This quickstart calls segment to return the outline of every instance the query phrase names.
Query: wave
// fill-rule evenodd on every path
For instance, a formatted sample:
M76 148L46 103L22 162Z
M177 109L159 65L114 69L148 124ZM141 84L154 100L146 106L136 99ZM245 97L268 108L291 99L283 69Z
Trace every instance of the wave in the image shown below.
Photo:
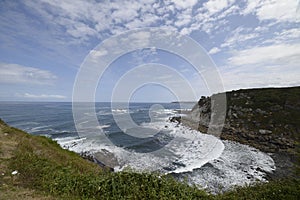
M183 180L187 179L190 184L195 184L212 191L216 192L221 185L225 190L236 185L241 185L255 182L257 180L264 180L265 173L270 172L275 169L274 162L270 156L248 146L233 142L223 141L211 135L203 134L183 126L172 123L166 117L149 123L142 123L141 127L154 129L165 132L152 140L153 142L161 144L165 147L151 153L140 153L132 149L127 149L111 144L104 143L98 138L81 138L71 137L57 140L59 144L68 149L78 153L87 152L94 153L106 151L118 161L112 167L117 171L121 171L129 167L137 171L155 171L166 174L172 174ZM129 111L125 109L116 109L112 111L119 114L128 113ZM165 111L158 110L157 114L166 113L174 113L174 110L165 109ZM103 129L111 126L107 124L97 127ZM143 146L143 143L139 143L135 146ZM146 140L144 142L150 143L152 141Z
M83 148L81 151L76 151L76 148L82 144L83 144L83 143L86 139L87 138L71 137L65 137L63 138L54 138L53 140L57 141L57 142L62 148L70 150L78 153L85 152L84 150L83 152Z
M124 114L129 113L131 112L127 109L112 109L112 113L115 114Z
M50 127L52 126L49 125L43 125L45 126L40 126L34 127L30 129L30 132L33 133L43 130L49 130L49 126ZM48 129L44 129L47 128L48 128ZM51 130L53 130L52 128Z
M192 171L195 169L199 168L209 161L218 157L223 151L224 147L221 141L213 136L202 134L196 131L190 130L181 126L176 128L176 124L164 121L157 122L146 124L145 122L144 126L148 126L157 129L162 129L170 135L161 134L159 138L153 138L154 142L162 144L165 148L149 153L140 153L131 149L125 149L124 148L101 144L101 141L87 139L83 141L81 140L74 140L70 142L71 150L78 152L85 151L95 152L100 151L104 148L108 151L112 153L117 157L120 164L118 170L121 170L127 166L139 171L159 171L166 174L169 173L180 173ZM144 141L148 143L152 141L146 140ZM66 147L66 141L62 144ZM147 144L136 144L141 146ZM170 140L170 136L175 139ZM80 142L80 144L76 144L76 142ZM180 165L177 163L183 163Z
M96 127L99 129L109 128L111 125L107 124L105 125L100 125Z
M97 112L97 115L105 116L106 115L110 115L113 113L109 110L101 110Z
M191 184L199 185L203 188L207 189L213 193L218 193L223 191L227 191L235 186L242 186L256 182L258 180L263 182L267 181L265 177L266 173L270 173L276 169L275 164L273 160L269 155L249 146L230 141L223 141L225 148L223 152L220 157L209 162L205 165L198 169L193 171L193 173L187 173L179 175L179 179L186 180ZM221 188L217 186L222 186Z

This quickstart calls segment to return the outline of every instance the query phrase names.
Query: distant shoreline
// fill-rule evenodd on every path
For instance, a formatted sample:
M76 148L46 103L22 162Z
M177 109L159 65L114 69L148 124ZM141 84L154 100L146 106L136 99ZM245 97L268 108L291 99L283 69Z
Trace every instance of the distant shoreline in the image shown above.
M194 104L198 102L196 101L174 101L170 102L175 104L176 103L185 103Z

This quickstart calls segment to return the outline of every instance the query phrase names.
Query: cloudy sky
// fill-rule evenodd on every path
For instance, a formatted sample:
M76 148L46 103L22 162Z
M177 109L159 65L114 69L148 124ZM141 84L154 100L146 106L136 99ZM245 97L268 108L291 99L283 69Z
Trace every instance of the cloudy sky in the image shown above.
M148 0L133 1L71 0L0 0L0 101L71 101L74 82L82 64L89 53L93 53L95 48L102 42L127 31L149 27L164 28L181 35L191 38L201 45L214 62L223 84L224 90L230 90L242 88L300 86L300 5L298 0L230 0L168 0L164 1ZM212 92L207 87L205 80L188 62L177 55L154 48L149 48L129 52L115 60L100 78L95 95L96 101L110 101L117 84L123 79L122 86L126 90L126 84L132 87L129 82L134 78L144 80L151 76L156 78L143 84L139 82L132 96L132 101L147 101L166 102L175 100L179 96L185 93L186 98L179 100L194 100L203 95L208 95ZM186 94L184 81L194 89L194 95ZM131 76L127 82L122 78L126 75ZM161 80L165 80L172 85L163 85ZM172 73L179 74L182 79L175 77ZM159 63L161 67L161 71L156 69Z

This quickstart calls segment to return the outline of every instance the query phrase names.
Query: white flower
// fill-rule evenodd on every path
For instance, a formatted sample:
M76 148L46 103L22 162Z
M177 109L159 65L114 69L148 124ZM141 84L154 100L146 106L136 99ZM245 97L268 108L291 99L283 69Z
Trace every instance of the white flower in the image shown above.
M15 175L19 173L17 172L19 171L15 170L10 174Z

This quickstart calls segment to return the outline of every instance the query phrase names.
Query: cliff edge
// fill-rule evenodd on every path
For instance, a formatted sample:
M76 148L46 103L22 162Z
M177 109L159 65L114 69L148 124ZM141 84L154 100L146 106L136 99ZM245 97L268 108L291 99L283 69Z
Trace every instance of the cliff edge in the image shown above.
M300 125L300 87L292 87L288 88L274 88L252 89L243 89L224 93L226 96L226 110L224 124L223 128L220 134L220 138L226 140L231 140L252 146L266 153L272 153L274 159L280 168L290 169L294 167L299 168L299 163ZM214 113L212 105L212 99L221 94L216 94L210 97L202 97L194 107L187 117L181 121L185 124L204 133L208 132L210 122ZM285 171L286 174L291 174L291 172Z

